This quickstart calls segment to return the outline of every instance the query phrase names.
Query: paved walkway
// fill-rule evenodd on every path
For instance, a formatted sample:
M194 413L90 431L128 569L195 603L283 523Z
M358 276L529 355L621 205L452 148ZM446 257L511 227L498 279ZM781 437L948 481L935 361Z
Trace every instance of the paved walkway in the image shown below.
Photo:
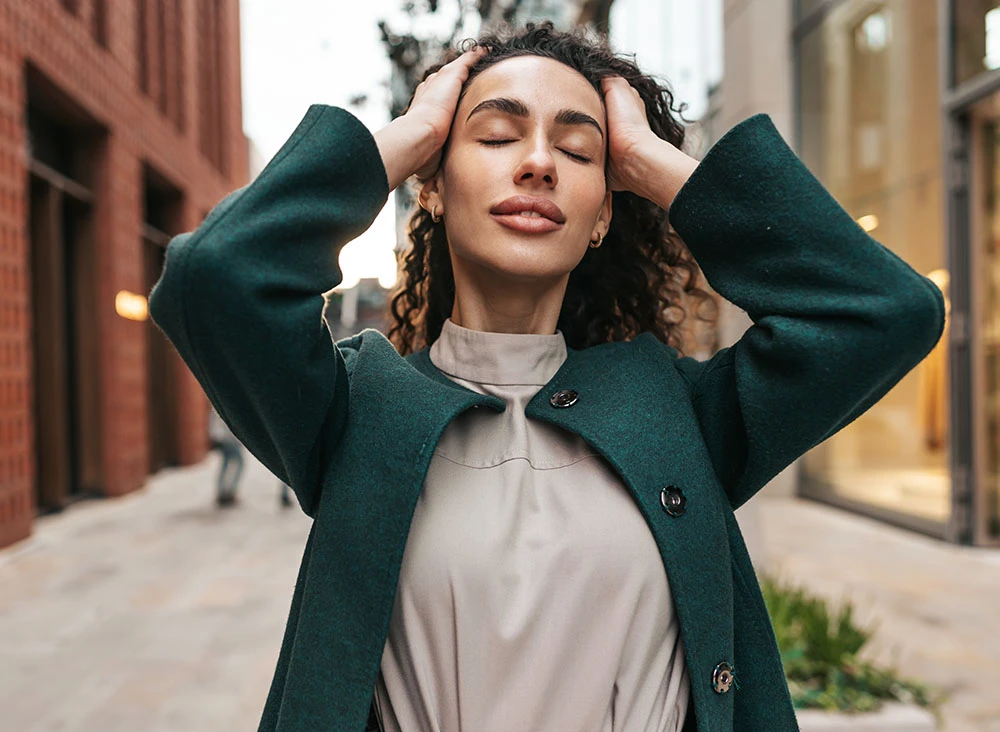
M249 464L239 507L219 513L211 503L216 456L193 468L162 471L143 491L118 500L81 503L61 515L40 519L33 538L0 553L0 728L23 732L210 732L255 730L275 661L309 521L298 511L279 508L275 480L255 463ZM953 693L945 711L947 732L1000 732L1000 553L957 548L810 503L766 497L756 502L767 563L835 598L851 595L867 617L879 619L878 653L893 658L911 674L939 684Z
M238 507L219 512L212 503L217 455L193 468L161 471L143 491L115 500L80 503L60 515L39 520L34 537L0 554L0 729L23 732L211 732L255 730L271 678L310 521L297 509L281 509L275 479L255 462L249 461Z
M763 555L756 561L783 578L802 584L834 601L850 598L857 608L859 622L876 625L871 656L894 666L906 675L933 684L949 695L943 707L946 732L1000 732L1000 550L955 546L809 501L762 497L752 504L759 521Z

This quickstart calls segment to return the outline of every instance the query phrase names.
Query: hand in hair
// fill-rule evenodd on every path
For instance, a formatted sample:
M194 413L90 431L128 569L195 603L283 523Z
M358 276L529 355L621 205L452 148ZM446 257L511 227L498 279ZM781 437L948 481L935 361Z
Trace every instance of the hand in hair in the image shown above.
M608 128L608 185L614 191L630 191L668 209L675 195L697 166L697 161L654 133L649 126L644 102L638 91L619 75L602 78Z
M386 169L390 191L414 174L421 178L428 178L435 172L440 162L442 148L448 137L462 88L469 74L469 70L483 54L482 47L476 47L432 73L419 84L407 111L374 135Z

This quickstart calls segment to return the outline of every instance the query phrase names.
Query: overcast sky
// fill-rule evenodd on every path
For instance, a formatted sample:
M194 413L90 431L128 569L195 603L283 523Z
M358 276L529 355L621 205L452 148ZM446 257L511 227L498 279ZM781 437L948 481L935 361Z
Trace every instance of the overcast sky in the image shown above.
M388 19L392 28L404 30L409 22L399 10L403 0L241 0L244 129L265 161L272 157L294 129L312 102L347 107L352 96L368 94L368 104L351 109L373 132L388 121L387 81L390 67L376 27L380 18ZM697 109L705 72L716 76L712 63L705 62L702 21L690 14L690 0L616 0L612 20L613 40L616 22L622 39L646 70L673 78L677 92ZM395 277L393 206L387 205L371 229L342 252L341 264L345 277L342 287L352 287L359 277L379 277L385 285ZM443 29L454 21L446 12L458 2L441 1L442 15L426 21ZM722 5L720 0L710 0L706 6Z

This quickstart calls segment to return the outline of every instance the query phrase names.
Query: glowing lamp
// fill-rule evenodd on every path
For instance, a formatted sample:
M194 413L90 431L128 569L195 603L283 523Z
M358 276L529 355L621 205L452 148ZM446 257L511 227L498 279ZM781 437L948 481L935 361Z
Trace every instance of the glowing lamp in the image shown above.
M142 322L148 320L148 305L146 297L130 292L122 290L118 292L115 297L115 308L118 315L126 319Z
M877 216L873 214L865 215L857 219L857 223L867 232L870 232L876 229L879 225L879 220Z

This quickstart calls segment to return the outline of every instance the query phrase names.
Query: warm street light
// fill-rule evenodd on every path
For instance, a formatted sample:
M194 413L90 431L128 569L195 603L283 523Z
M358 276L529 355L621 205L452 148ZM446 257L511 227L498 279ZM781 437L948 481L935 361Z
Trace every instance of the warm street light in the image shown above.
M115 299L115 308L118 315L122 317L130 320L142 322L148 319L148 306L146 297L128 291L122 290L117 293Z
M877 216L873 214L865 215L857 219L857 223L867 232L870 232L876 229L879 225L879 220Z

